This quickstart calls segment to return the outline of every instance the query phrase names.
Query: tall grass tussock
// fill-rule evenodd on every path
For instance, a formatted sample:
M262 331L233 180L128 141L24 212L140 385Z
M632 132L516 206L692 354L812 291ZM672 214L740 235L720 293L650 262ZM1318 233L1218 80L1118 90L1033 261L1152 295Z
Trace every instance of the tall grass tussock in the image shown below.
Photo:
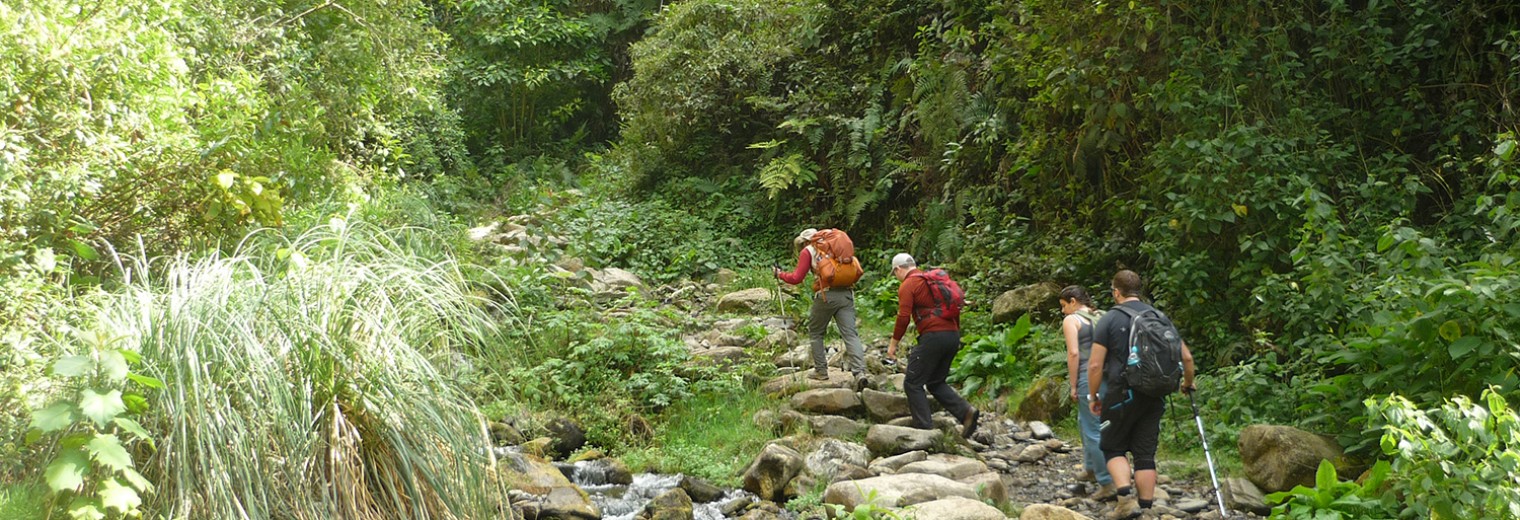
M251 237L237 254L200 259L128 260L120 266L128 286L95 304L100 328L114 332L143 356L142 371L167 383L144 422L161 435L142 472L159 486L144 507L168 518L215 519L441 519L498 517L506 506L503 486L495 476L488 435L474 402L459 389L456 374L497 337L504 308L477 292L456 262L416 249L415 230L380 230L371 225L334 219L294 239L273 239L273 233Z

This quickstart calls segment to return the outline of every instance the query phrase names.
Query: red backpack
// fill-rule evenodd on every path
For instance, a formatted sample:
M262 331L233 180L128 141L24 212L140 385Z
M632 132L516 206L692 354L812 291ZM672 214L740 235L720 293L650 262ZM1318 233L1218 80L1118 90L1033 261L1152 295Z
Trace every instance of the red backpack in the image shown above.
M916 317L921 322L931 316L953 321L957 320L965 303L965 294L961 287L942 269L934 269L926 271L922 271L913 275L922 279L929 289L934 305L930 307L921 307L915 306L914 311Z
M820 290L831 288L850 287L860 279L864 272L855 256L853 242L844 231L836 229L825 229L816 232L808 242L814 248L813 269L816 276L815 289Z

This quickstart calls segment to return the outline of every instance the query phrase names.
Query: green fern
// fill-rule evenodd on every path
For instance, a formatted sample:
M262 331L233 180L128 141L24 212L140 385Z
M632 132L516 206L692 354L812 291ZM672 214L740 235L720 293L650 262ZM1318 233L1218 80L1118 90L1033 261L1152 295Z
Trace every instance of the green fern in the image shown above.
M801 186L813 183L817 180L816 168L799 153L793 153L780 157L774 158L765 165L760 172L760 185L768 191L768 197L772 199L782 191L795 186Z

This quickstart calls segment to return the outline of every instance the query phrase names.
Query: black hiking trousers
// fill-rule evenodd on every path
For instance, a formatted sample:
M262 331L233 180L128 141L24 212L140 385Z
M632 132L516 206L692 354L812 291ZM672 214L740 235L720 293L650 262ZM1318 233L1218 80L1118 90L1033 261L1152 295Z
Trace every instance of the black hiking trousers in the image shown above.
M919 334L918 343L909 356L904 386L914 426L920 429L932 429L934 425L931 419L932 411L926 392L931 395L960 423L971 410L970 406L946 381L952 363L961 347L961 335L959 331L942 331Z

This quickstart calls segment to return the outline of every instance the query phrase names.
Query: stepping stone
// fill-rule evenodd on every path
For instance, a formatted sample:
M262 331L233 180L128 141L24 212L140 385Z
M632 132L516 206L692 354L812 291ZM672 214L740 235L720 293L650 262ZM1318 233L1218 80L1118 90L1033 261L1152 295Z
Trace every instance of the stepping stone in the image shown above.
M937 440L941 438L942 434L939 430L922 430L914 428L879 424L871 426L867 433L866 445L874 454L895 455L917 450L928 450L934 448Z
M805 391L792 396L790 403L792 407L800 411L818 414L833 415L852 413L860 410L864 406L860 398L853 390L844 388L827 388Z
M1186 499L1179 502L1175 507L1182 511L1195 514L1207 508L1210 504L1210 502L1199 499Z
M1049 439L1054 437L1053 430L1046 424L1040 421L1030 421L1029 427L1034 439L1041 440Z

